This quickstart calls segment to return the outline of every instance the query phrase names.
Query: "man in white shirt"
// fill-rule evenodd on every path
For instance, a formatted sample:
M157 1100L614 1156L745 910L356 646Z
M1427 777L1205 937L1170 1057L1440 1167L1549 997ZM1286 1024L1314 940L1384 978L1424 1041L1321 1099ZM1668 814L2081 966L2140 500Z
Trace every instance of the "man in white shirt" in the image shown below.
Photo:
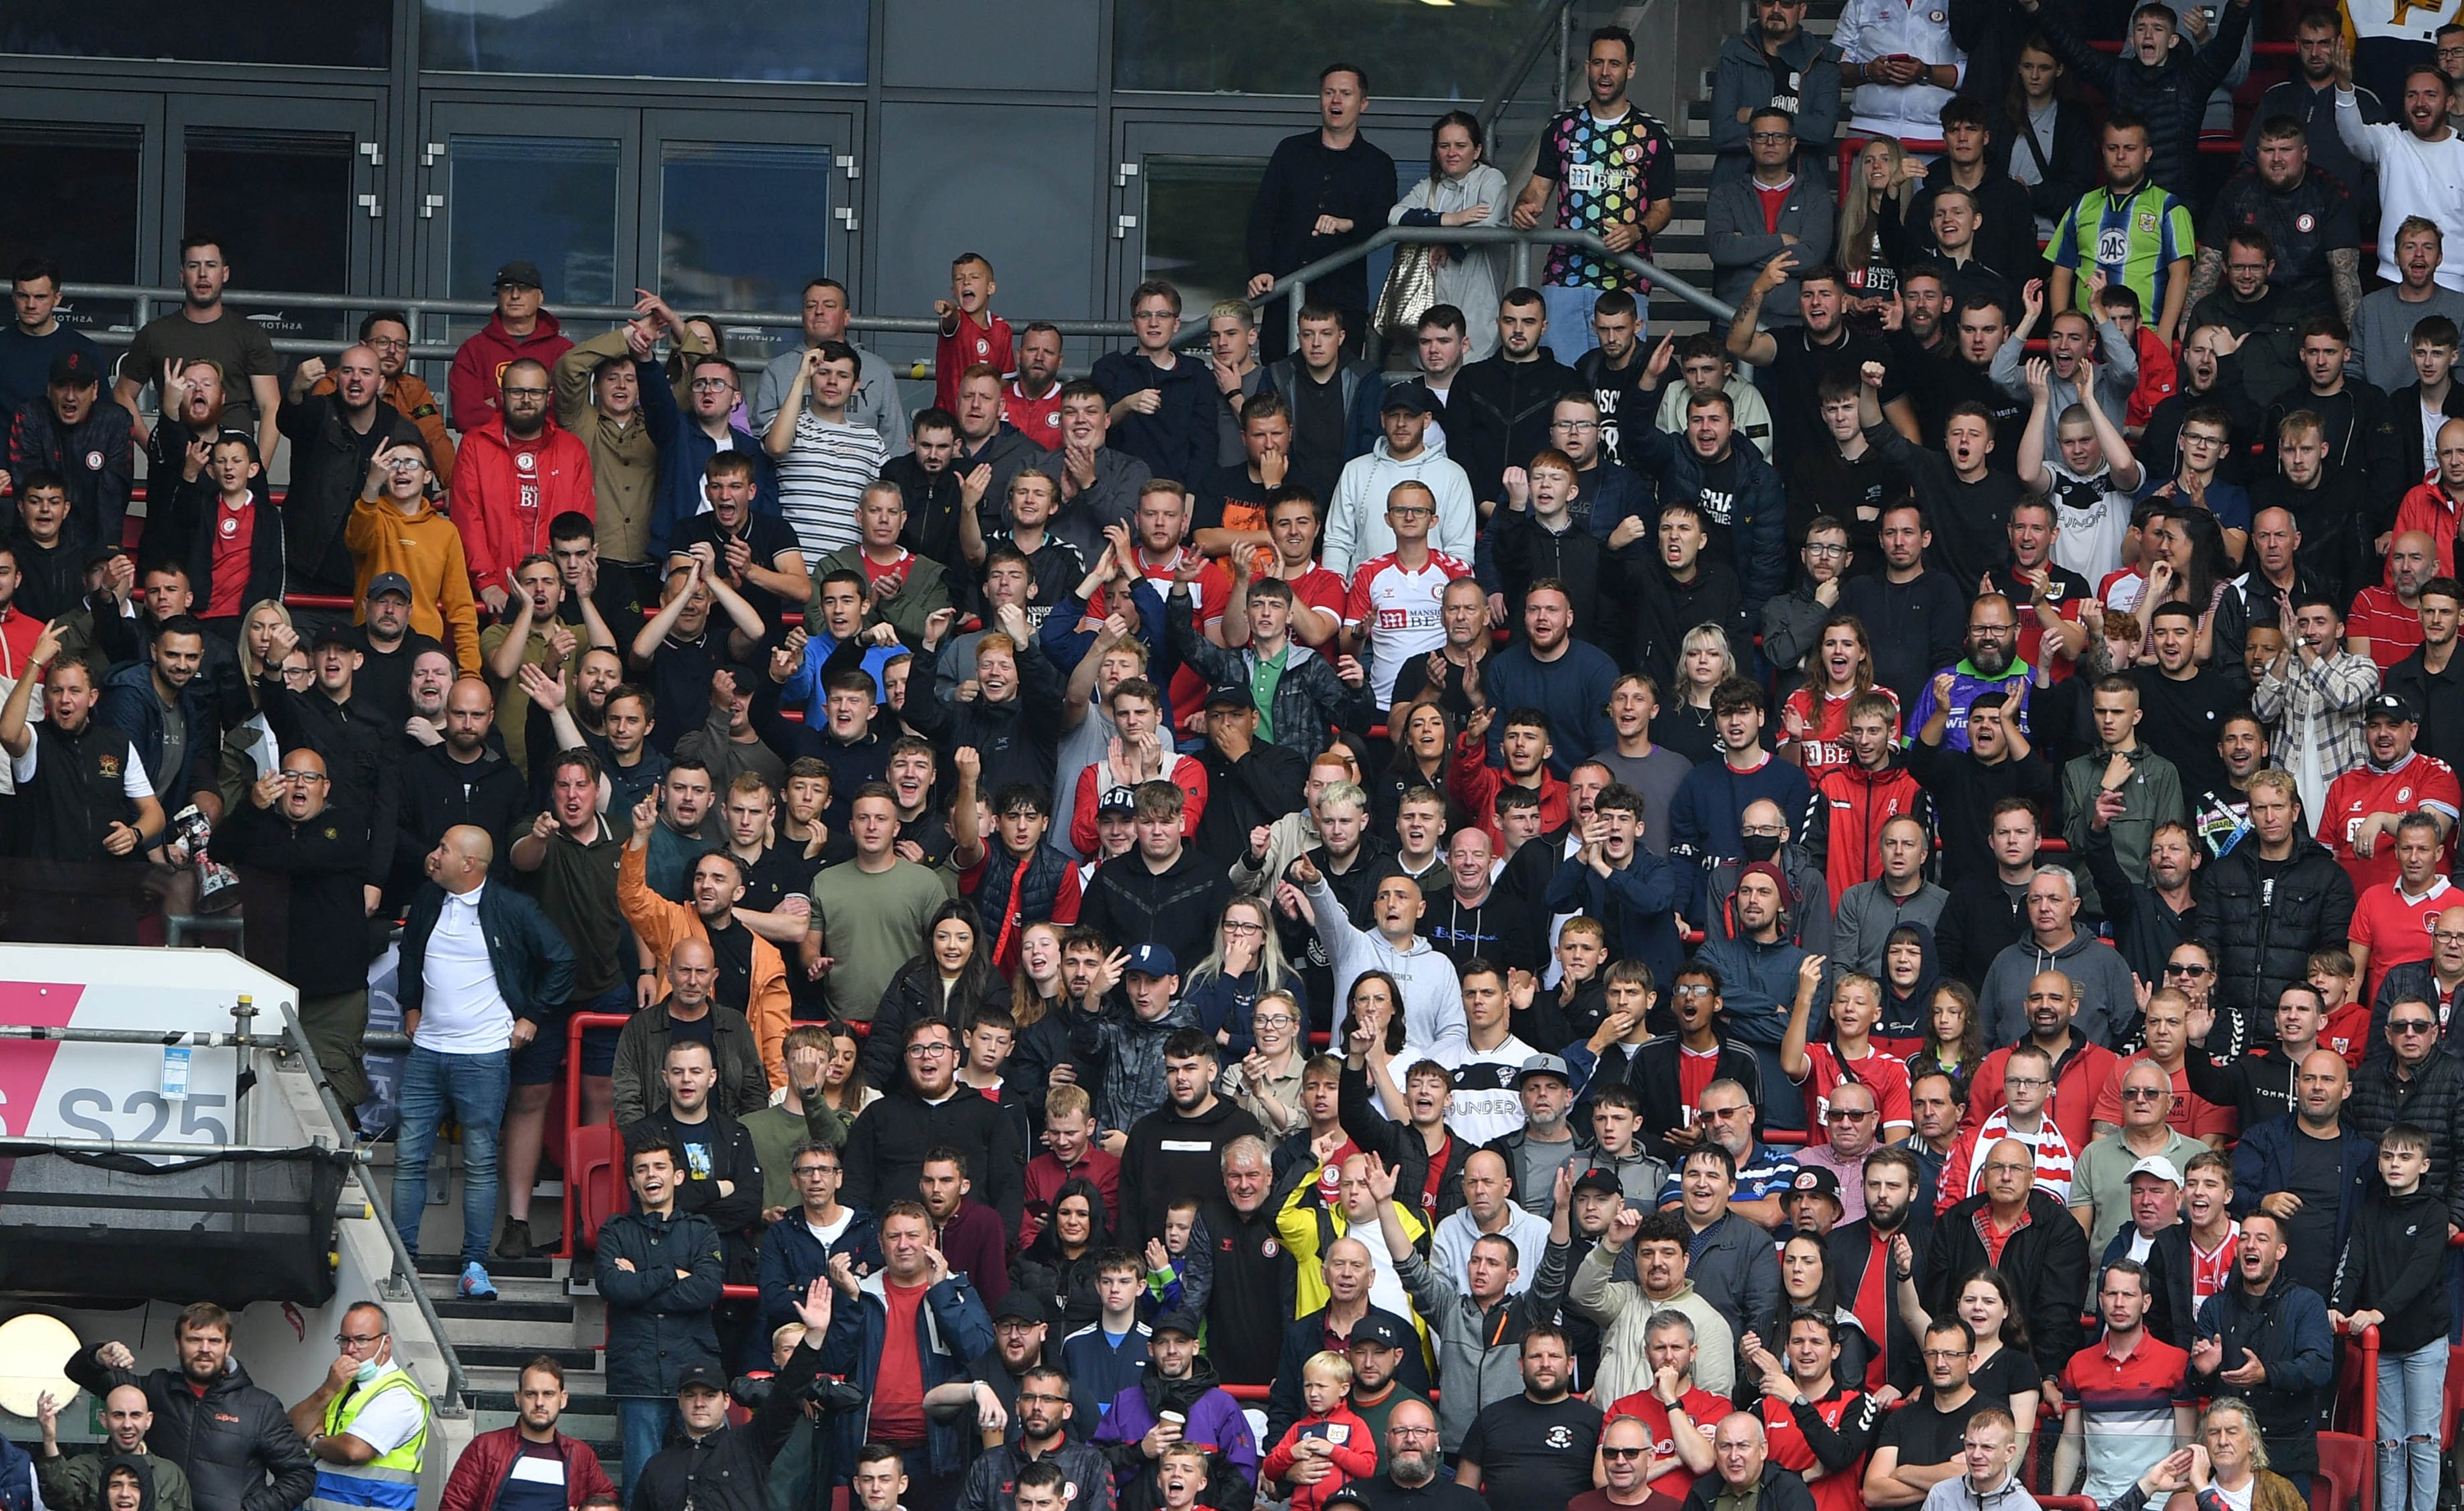
M438 1126L450 1115L462 1130L465 1163L459 1295L470 1300L495 1300L496 1293L483 1264L496 1219L498 1133L510 1089L511 1052L535 1039L542 1017L570 995L573 951L530 898L508 887L488 886L494 845L484 829L458 824L447 830L425 863L429 883L414 898L405 926L400 965L400 1002L412 1047L404 1069L392 1195L394 1223L414 1255L426 1201L429 1164Z
M2335 56L2336 120L2339 137L2359 160L2377 168L2382 227L2399 227L2408 217L2420 216L2437 225L2443 235L2443 259L2434 279L2441 287L2464 291L2464 142L2447 120L2453 86L2427 59L2407 69L2397 111L2399 123L2367 124L2353 86L2350 56L2340 46ZM2381 236L2380 277L2389 284L2400 281L2393 237Z

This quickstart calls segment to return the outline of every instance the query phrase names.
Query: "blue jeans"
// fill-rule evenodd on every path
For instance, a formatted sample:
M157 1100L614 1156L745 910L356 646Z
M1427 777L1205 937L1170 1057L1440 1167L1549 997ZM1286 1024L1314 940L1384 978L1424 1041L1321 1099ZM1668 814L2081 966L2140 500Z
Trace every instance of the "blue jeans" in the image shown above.
M1540 288L1548 322L1544 340L1557 360L1571 366L1585 353L1596 348L1597 342L1592 324L1592 310L1605 290L1595 287L1547 284ZM1639 321L1638 340L1647 328L1647 318ZM1638 308L1640 313L1641 299L1638 296Z
M624 1456L619 1481L628 1491L638 1483L643 1470L662 1447L670 1428L680 1420L673 1396L662 1397L620 1397L617 1402Z
M460 1126L465 1151L462 1263L485 1263L498 1207L498 1141L510 1087L510 1051L454 1055L413 1046L403 1071L392 1199L393 1218L407 1250L415 1255L427 1196L428 1170L439 1125L449 1113Z
M2381 1353L2377 1363L2376 1447L2379 1511L2434 1511L2439 1486L2440 1434L2439 1413L2449 1349L2444 1339L2435 1339L2409 1354Z

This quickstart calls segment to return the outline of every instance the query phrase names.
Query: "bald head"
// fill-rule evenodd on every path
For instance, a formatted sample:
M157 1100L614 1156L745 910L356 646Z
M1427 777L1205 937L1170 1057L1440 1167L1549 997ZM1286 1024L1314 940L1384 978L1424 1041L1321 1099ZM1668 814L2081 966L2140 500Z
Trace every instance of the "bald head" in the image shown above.
M427 875L448 892L457 895L471 891L484 883L494 859L493 842L486 831L473 825L457 825L448 828L426 861Z

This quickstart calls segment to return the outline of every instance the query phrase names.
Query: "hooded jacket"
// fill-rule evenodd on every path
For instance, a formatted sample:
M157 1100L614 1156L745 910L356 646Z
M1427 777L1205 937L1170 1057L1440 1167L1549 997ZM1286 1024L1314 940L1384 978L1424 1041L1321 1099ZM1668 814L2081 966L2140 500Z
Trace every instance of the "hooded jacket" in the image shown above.
M1727 527L1733 551L1732 566L1743 582L1745 613L1749 623L1757 621L1764 602L1783 592L1788 566L1785 537L1786 494L1780 475L1753 445L1732 440L1736 491ZM1661 500L1701 500L1704 493L1703 462L1688 443L1656 428L1644 428L1622 437L1630 464L1639 473L1659 479Z
M1453 1062L1465 1052L1467 1034L1456 967L1423 936L1416 934L1399 950L1376 930L1360 930L1351 922L1322 873L1305 891L1315 912L1317 931L1328 951L1335 1006L1332 1029L1335 1043L1343 1041L1352 984L1366 972L1378 969L1395 976L1404 997L1399 1006L1408 1044L1442 1062Z
M477 606L473 587L473 570L465 553L466 535L424 498L407 515L388 498L362 499L352 506L344 537L355 570L353 594L363 605L369 582L387 572L404 576L411 584L410 628L449 646L461 675L480 674ZM481 449L466 443L465 456L478 463ZM467 465L459 475L468 480L481 468ZM502 572L492 575L501 584ZM544 549L544 520L540 545Z
M1060 1010L1067 1022L1073 1049L1083 1066L1101 1066L1100 1079L1093 1088L1094 1107L1099 1126L1126 1130L1163 1102L1163 1045L1177 1029L1196 1026L1196 1019L1187 1003L1176 1000L1162 1017L1149 1021L1125 1005L1066 1005ZM1118 1190L1124 1203L1129 1198L1126 1182Z
M26 477L37 469L56 471L66 482L71 508L63 536L88 549L99 544L119 545L133 484L131 420L127 410L104 394L99 394L83 421L72 429L63 429L47 395L38 395L17 410L8 436L7 460L13 487L22 491Z
M579 438L551 422L534 441L523 442L508 437L501 418L493 418L477 429L466 432L449 500L453 521L461 533L469 572L477 583L499 582L526 556L549 551L548 527L560 513L578 512L596 520L598 508L590 449ZM525 504L524 472L517 458L531 455L534 504ZM414 611L414 626L432 634L436 631L420 624Z
M1472 485L1464 468L1450 456L1448 443L1425 441L1419 452L1409 459L1397 459L1382 437L1368 453L1345 463L1326 513L1322 565L1347 580L1364 563L1396 552L1397 540L1384 516L1390 490L1407 481L1427 486L1436 500L1437 514L1426 541L1431 551L1468 564L1475 558L1479 522Z
M819 1372L820 1347L806 1345L795 1348L748 1423L723 1422L715 1432L695 1439L671 1427L670 1446L638 1471L628 1471L634 1511L769 1511L768 1481L771 1465L803 1417L801 1405Z
M1523 1336L1531 1326L1553 1323L1555 1306L1540 1307L1534 1294L1556 1295L1565 1289L1567 1249L1551 1243L1546 1257L1532 1261L1540 1269L1529 1289L1507 1293L1485 1310L1469 1293L1416 1250L1396 1260L1397 1274L1424 1325L1437 1338L1440 1373L1450 1384L1438 1399L1441 1445L1449 1452L1456 1451L1484 1407L1524 1392L1519 1355Z
M649 559L662 460L647 397L655 384L673 410L672 391L659 363L631 356L624 328L582 341L558 358L551 368L557 424L563 433L582 442L587 453L600 551L610 561L636 562ZM633 412L621 419L602 412L592 401L596 375L603 362L630 360L639 383L641 399ZM700 471L696 467L686 480L699 493ZM690 354L698 347L679 342L678 352Z
M2042 972L2058 971L2072 980L2079 1005L2072 1028L2087 1041L2107 1047L2117 1041L2134 1016L2137 990L2129 966L2110 945L2084 929L2074 928L2073 938L2059 949L2047 951L2028 933L1997 954L1978 990L1978 1002L1987 1042L1998 1045L2015 1043L2029 1033L2024 1001L2030 979Z
M498 419L502 372L514 360L528 358L550 368L574 343L561 335L560 319L543 309L539 312L533 332L527 337L514 337L504 327L500 317L492 316L488 323L460 345L450 369L448 389L451 427L466 436Z
M1203 1111L1186 1114L1168 1101L1129 1127L1118 1181L1119 1233L1133 1245L1160 1234L1167 1203L1174 1198L1221 1181L1221 1150L1238 1138L1266 1135L1254 1116L1227 1098L1217 1096ZM1159 1059L1152 1082L1161 1085L1160 1040L1154 1040Z
M1461 368L1449 392L1445 413L1448 446L1464 471L1476 501L1503 502L1504 469L1522 465L1548 444L1551 416L1559 397L1587 385L1543 343L1527 361L1512 361L1504 350ZM1635 426L1619 431L1625 456L1631 461Z
M151 1483L140 1511L194 1511L193 1494L186 1473L168 1459L155 1454L121 1455L106 1441L91 1453L63 1454L53 1457L33 1456L33 1478L49 1511L102 1511L101 1489L111 1470L124 1463L138 1465ZM444 1511L469 1511L448 1504ZM6 1473L6 1464L0 1464L0 1476Z
M1300 755L1304 760L1332 746L1337 730L1364 732L1380 717L1367 684L1355 688L1344 682L1327 659L1297 642L1289 642L1271 703L1272 743ZM1253 641L1236 651L1214 645L1196 632L1192 595L1176 585L1165 605L1167 630L1174 653L1213 686L1255 687L1259 657Z
M2284 1475L2310 1474L2318 1465L2317 1429L2324 1393L2334 1380L2336 1346L2323 1298L2279 1272L2265 1293L2253 1297L2237 1277L2201 1303L2196 1324L2197 1338L2219 1340L2225 1361L2238 1361L2246 1348L2266 1365L2266 1381L2250 1387L2233 1386L2192 1367L2184 1385L2189 1392L2206 1396L2238 1393L2254 1408L2274 1471Z
M1748 175L1748 125L1737 113L1771 102L1774 97L1774 63L1796 77L1793 114L1800 174L1836 175L1837 162L1833 149L1844 101L1838 53L1827 37L1800 28L1797 36L1768 53L1756 29L1732 34L1724 41L1715 64L1710 111L1710 148L1717 155L1711 178L1715 184Z
M1138 1443L1168 1409L1184 1416L1183 1441L1210 1449L1230 1462L1248 1485L1255 1487L1260 1456L1247 1418L1237 1401L1221 1389L1215 1367L1202 1357L1194 1361L1189 1376L1175 1380L1164 1378L1151 1358L1139 1384L1119 1393L1089 1440L1114 1464L1117 1490L1126 1493L1146 1465Z
M2101 53L2079 40L2070 15L2034 12L2033 21L2069 69L2101 90L2115 109L2126 109L2147 121L2149 147L2148 179L2188 198L2197 188L2196 153L2211 94L2235 66L2255 10L2248 0L2235 0L2217 13L2210 40L2197 46L2183 35L2156 65L2143 63L2126 36L2118 55Z
M2445 1283L2447 1208L2440 1194L2424 1187L2404 1197L2377 1189L2362 1199L2360 1218L2350 1225L2333 1285L2331 1309L2346 1313L2365 1308L2384 1313L2380 1342L2383 1352L2401 1356L2448 1336L2450 1310Z
M865 1410L847 1413L838 1420L846 1450L842 1461L852 1464L855 1448L868 1439L869 1416L887 1336L887 1269L864 1276L855 1300L839 1299L821 1355L821 1369L842 1376L867 1393ZM956 1272L929 1288L915 1313L914 1346L924 1392L965 1374L968 1361L996 1347L996 1340L987 1311L966 1274ZM935 1475L953 1475L962 1468L966 1457L965 1439L958 1425L927 1413L930 1460Z
M2329 851L2297 825L2290 857L2280 865L2262 862L2255 836L2203 865L2194 887L2197 937L2216 954L2215 1000L2267 1025L2257 1036L2261 1042L2273 1042L2272 1008L2284 987L2307 981L2307 957L2313 951L2343 946L2349 937L2356 895L2349 876Z
M1931 835L1936 830L1932 801L1895 752L1890 754L1883 768L1875 772L1856 763L1827 771L1815 783L1815 797L1798 827L1803 849L1822 870L1828 898L1844 900L1851 888L1881 875L1880 845L1882 829L1892 818L1915 816Z
M1789 889L1784 899L1789 940L1811 953L1830 954L1833 951L1834 911L1830 900L1834 894L1825 878L1821 861L1804 844L1783 842L1772 854L1771 863L1782 870ZM1738 879L1748 861L1722 860L1701 874L1702 895L1680 901L1689 917L1701 917L1708 938L1732 939L1739 937L1733 904Z
M1930 1007L1942 973L1933 922L1921 916L1923 897L1887 920L1859 923L1859 940L1873 929L1871 950L1860 948L1852 958L1844 927L1853 902L1860 919L1877 907L1888 907L1887 901L1865 902L1881 893L1882 884L1875 883L1871 894L1861 887L1843 900L1840 922L1835 931L1835 958L1852 969L1862 970L1857 959L1869 957L1877 962L1874 973L1881 989L1881 1011L1870 1034L1875 1040L1907 1040L1912 1054L1930 1031ZM1916 978L1904 995L1894 986L1885 968L1889 935L1903 927L1913 931L1922 955ZM1949 893L1928 887L1941 897L1932 908L1937 921Z
M246 1369L233 1358L201 1394L176 1368L159 1368L143 1374L103 1368L91 1348L72 1354L62 1370L74 1383L100 1397L119 1385L137 1385L144 1391L154 1422L147 1435L148 1460L159 1457L186 1472L197 1511L290 1511L305 1502L314 1485L315 1464L276 1397L253 1385Z

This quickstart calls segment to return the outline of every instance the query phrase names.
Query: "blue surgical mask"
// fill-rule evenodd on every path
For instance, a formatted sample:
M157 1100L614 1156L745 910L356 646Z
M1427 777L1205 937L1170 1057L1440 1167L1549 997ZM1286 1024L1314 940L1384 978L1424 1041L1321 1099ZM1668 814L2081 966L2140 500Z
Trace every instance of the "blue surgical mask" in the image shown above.
M355 1373L355 1383L363 1387L374 1381L385 1369L385 1366L380 1360L372 1358L359 1362Z

